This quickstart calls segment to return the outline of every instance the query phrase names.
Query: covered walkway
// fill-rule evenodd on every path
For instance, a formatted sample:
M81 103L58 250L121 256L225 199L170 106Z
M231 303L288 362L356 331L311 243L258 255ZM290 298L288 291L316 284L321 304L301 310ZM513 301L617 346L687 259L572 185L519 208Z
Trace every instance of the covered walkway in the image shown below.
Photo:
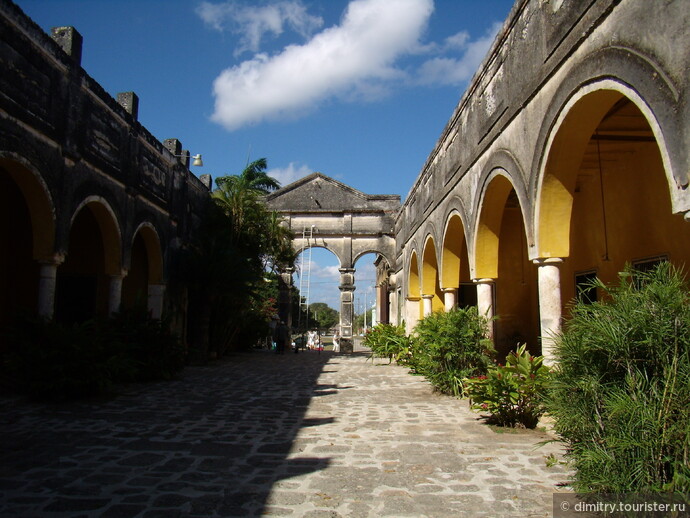
M4 396L0 398L0 515L56 517L247 517L251 516L346 517L551 516L552 493L569 478L561 463L548 467L546 458L561 451L557 444L535 447L548 436L538 431L498 431L480 423L464 401L434 394L425 380L408 374L405 368L372 363L363 352L349 356L311 352L278 356L262 351L233 356L210 366L187 368L179 382L125 385L114 398L50 405L35 404Z

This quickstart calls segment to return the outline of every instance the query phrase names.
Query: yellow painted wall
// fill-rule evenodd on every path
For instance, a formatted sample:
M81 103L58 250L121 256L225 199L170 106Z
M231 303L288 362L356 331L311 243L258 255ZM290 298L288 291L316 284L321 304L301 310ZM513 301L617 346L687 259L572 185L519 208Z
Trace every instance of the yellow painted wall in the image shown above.
M671 214L670 196L658 149L654 142L620 144L618 141L615 145L618 151L614 161L607 161L602 164L607 227L609 261L605 260L606 251L600 182L598 174L580 179L575 198L570 236L571 255L564 263L561 273L562 295L566 306L575 296L574 276L577 271L594 269L601 280L607 283L615 282L625 263L659 255L667 255L670 261L679 265L690 265L690 225L683 220L682 216ZM602 150L615 144L601 142Z
M538 303L536 285L537 280L535 267L528 259L522 214L519 208L506 208L503 213L499 243L498 277L496 284L496 315L499 317L495 326L495 346L500 360L519 344L527 342L529 350L536 354L540 352L538 348Z
M35 311L36 307L38 288L38 265L33 259L32 219L29 209L19 188L5 171L0 168L0 326L8 324L12 316L21 311Z

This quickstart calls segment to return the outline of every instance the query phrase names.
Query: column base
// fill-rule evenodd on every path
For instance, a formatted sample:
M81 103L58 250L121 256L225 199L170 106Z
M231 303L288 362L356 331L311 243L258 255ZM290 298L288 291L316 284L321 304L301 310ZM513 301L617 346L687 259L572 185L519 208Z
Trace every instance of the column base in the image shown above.
M341 338L340 341L340 351L341 353L352 354L354 351L354 343L352 339L348 338Z

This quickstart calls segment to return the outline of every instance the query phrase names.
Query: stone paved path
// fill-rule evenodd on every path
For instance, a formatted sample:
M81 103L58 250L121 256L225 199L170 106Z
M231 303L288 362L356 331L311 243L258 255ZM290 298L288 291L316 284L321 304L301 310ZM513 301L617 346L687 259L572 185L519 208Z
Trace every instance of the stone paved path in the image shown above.
M350 356L311 352L281 356L259 351L231 357L211 366L186 368L183 379L167 383L127 385L112 399L49 405L29 403L16 398L0 397L0 517L241 517L264 516L315 517L360 517L551 516L552 495L569 476L560 463L547 468L546 457L562 453L556 442L536 448L548 435L526 430L498 433L480 422L464 401L434 394L422 378L410 375L404 367L374 364L362 353Z

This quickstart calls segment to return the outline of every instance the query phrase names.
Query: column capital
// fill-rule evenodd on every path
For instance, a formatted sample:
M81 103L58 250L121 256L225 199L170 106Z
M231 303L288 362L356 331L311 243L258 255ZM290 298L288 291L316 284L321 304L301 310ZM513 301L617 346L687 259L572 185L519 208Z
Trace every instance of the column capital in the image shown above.
M430 300L434 298L434 295L432 294L425 294L421 295L421 298L426 300Z
M44 257L40 258L37 262L42 265L48 265L59 266L65 261L66 257L66 253L54 253L54 254L44 256Z
M475 284L494 284L496 280L497 279L491 278L480 278L476 279L472 279Z
M129 273L127 269L123 269L118 273L110 275L108 276L112 279L124 279L128 274Z
M537 258L532 261L535 264L539 266L544 265L553 265L557 266L563 263L564 262L564 258L556 257L550 257L546 258Z
M407 296L406 299L408 301L415 302L419 302L417 301L421 300L421 297L415 296Z
M444 293L453 293L455 292L460 288L456 287L450 287L446 288L441 288L441 291Z

